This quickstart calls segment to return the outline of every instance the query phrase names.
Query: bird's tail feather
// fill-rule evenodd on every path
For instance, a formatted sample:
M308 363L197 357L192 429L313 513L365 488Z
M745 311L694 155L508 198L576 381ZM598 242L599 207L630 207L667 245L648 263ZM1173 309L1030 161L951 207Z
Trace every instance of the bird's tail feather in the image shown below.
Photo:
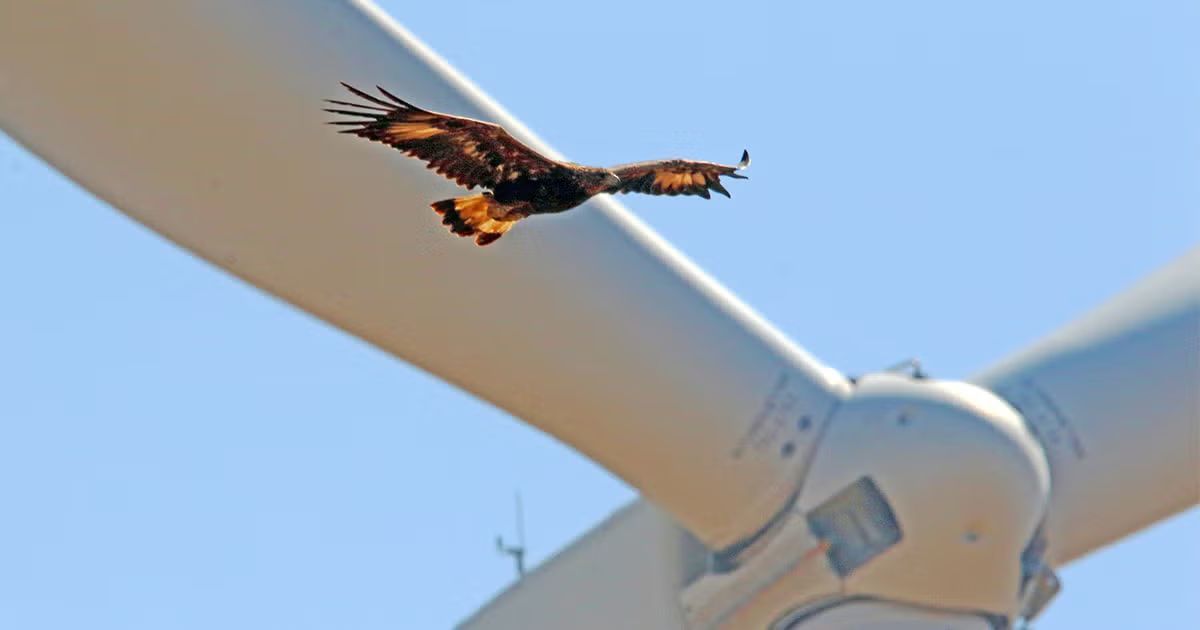
M487 245L497 240L510 229L515 222L493 219L488 208L497 203L489 193L442 200L430 205L442 218L442 224L449 226L451 232L463 237L474 236L477 244L481 246Z

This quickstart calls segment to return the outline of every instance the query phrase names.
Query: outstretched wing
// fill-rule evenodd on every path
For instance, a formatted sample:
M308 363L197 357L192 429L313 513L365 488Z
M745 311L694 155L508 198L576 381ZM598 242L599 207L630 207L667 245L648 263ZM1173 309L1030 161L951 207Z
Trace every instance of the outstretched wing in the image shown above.
M709 189L729 197L729 193L720 182L720 176L726 176L737 179L748 179L736 171L746 168L750 163L749 153L745 150L739 164L732 166L709 162L678 160L665 160L622 165L609 169L621 179L621 183L614 192L626 193L635 192L659 195L698 195L707 199L711 197Z
M359 109L326 109L327 112L362 119L333 121L329 124L349 127L341 131L386 144L428 163L429 168L469 189L479 186L492 189L503 181L546 172L558 167L558 163L534 151L511 136L499 125L420 109L402 100L381 87L376 87L390 102L343 83L345 88L368 102L364 103L330 100L326 102Z

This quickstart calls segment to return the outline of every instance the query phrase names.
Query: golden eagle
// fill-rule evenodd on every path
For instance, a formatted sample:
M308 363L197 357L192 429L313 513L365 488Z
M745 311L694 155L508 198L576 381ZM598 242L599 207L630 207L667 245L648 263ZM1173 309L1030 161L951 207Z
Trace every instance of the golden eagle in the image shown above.
M531 215L562 212L579 205L596 194L637 192L659 195L697 195L710 199L710 189L729 197L719 177L747 179L736 172L750 165L749 154L744 151L740 163L735 166L679 159L633 163L604 169L553 160L527 147L496 124L424 110L402 100L381 87L377 88L386 101L342 82L349 91L368 102L364 103L330 100L326 102L357 109L325 109L331 113L357 118L329 123L349 127L341 131L391 146L428 163L428 167L470 190L477 186L488 190L480 194L434 202L432 206L452 232L461 236L473 236L480 247L496 241L519 220Z

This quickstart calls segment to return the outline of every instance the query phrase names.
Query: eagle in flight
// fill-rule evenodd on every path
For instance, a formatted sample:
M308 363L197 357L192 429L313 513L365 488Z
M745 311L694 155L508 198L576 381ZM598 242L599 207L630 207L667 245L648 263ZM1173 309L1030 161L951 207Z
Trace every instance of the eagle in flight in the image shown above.
M550 159L521 143L497 124L423 110L376 86L383 99L343 83L346 89L367 102L327 101L332 104L356 109L325 109L329 112L354 118L329 123L346 127L342 132L387 144L427 163L427 167L468 189L483 188L484 193L439 201L431 204L452 232L464 237L473 236L480 247L495 242L519 220L531 215L563 212L575 207L597 194L638 192L659 195L697 195L709 199L711 190L730 197L719 177L747 179L736 172L750 165L749 154L744 151L740 163L734 166L676 159L635 163L608 168L598 168Z

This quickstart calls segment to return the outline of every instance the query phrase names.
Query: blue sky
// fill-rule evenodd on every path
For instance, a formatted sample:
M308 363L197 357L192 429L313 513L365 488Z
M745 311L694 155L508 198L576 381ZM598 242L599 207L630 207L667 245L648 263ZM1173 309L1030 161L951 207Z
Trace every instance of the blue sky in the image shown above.
M845 372L862 373L917 355L936 377L964 377L1035 340L1200 242L1200 4L1182 1L964 3L960 2L592 3L469 0L449 5L383 2L389 11L555 147L576 161L605 164L676 155L731 162L747 147L755 157L749 182L737 182L732 202L626 197L627 206L812 353ZM7 139L0 137L0 500L0 628L445 628L468 614L511 579L512 565L493 551L495 534L512 535L512 490L524 493L531 561L539 562L635 495L628 487L548 437L464 394L215 270L93 199ZM1195 509L1065 569L1065 590L1039 628L1186 628L1200 620L1200 511Z

